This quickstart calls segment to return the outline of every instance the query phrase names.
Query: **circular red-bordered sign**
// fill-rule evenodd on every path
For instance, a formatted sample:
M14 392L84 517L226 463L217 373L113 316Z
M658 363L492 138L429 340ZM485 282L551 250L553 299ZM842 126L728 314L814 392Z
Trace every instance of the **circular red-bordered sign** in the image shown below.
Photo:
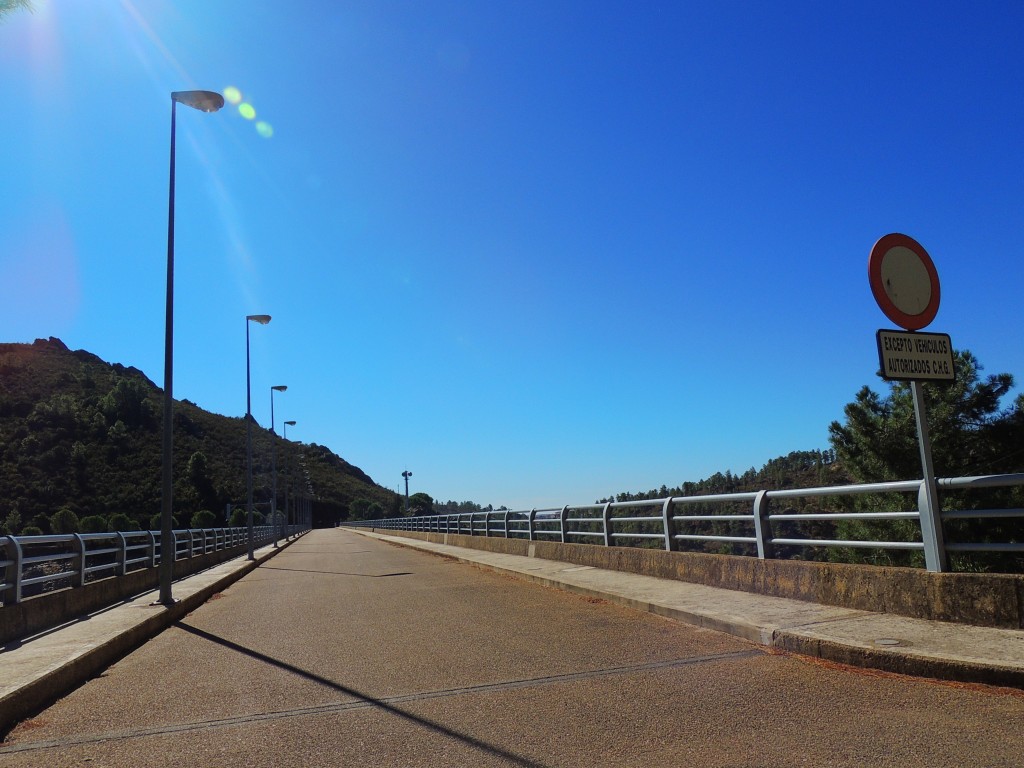
M878 305L891 321L908 331L918 330L930 324L937 313L940 301L940 290L937 272L928 252L915 240L907 235L892 233L883 237L876 242L871 251L868 266L868 273L871 290Z

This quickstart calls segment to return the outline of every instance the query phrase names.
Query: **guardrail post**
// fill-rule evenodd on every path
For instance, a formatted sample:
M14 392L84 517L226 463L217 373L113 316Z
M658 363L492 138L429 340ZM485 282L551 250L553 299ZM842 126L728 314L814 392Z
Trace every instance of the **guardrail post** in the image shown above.
M0 569L0 588L0 605L4 605L14 601L8 599L6 595L9 591L13 591L14 582L12 577L13 555L13 546L8 550L8 545L10 540L6 537L0 537L0 557L5 561Z
M22 569L23 553L21 545L14 536L8 538L10 553L9 558L11 563L8 567L7 576L5 576L5 582L10 585L13 592L13 600L4 599L4 604L8 604L9 602L18 603L22 601Z
M533 541L535 537L535 522L536 508L531 508L528 519L528 540Z
M122 576L127 574L127 542L126 538L122 532L116 532L120 545L118 552L116 554L117 564L116 573Z
M84 539L77 533L71 534L76 545L78 554L75 561L77 568L77 572L73 581L75 587L81 587L85 585L86 567L86 551Z
M772 559L775 555L769 518L769 501L766 490L761 490L756 495L753 505L753 512L757 552L760 559Z
M148 567L153 568L157 567L156 544L156 536L152 530L147 531L149 540L147 551Z
M666 551L672 551L674 548L674 528L672 516L672 508L673 500L671 496L664 501L662 510L663 526L665 542L665 547Z
M566 523L569 506L563 506L560 516L561 542L566 544L567 540Z
M611 525L611 502L606 502L603 508L602 514L604 545L609 547L612 546Z
M509 515L512 510L506 509L504 515L504 536L506 539L510 537L509 528Z

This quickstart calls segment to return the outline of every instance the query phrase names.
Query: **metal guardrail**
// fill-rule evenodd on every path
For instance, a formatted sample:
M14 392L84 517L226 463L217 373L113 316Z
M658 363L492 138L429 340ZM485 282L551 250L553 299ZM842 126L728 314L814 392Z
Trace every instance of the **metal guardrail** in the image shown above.
M0 537L0 601L5 605L17 603L37 595L62 589L81 587L95 579L122 576L141 569L158 567L162 554L160 531L122 532ZM174 560L178 561L214 552L243 546L248 543L248 529L244 527L174 530ZM282 532L280 526L257 526L253 528L254 545L261 545L276 539ZM298 534L304 527L291 525L286 532L288 537Z
M778 547L849 547L924 551L928 570L944 570L945 558L927 558L929 550L945 552L983 552L1024 553L1024 535L1020 541L1000 542L943 542L941 530L922 523L922 509L925 505L924 480L879 483L663 498L523 510L502 510L345 522L345 526L514 538L568 542L594 542L609 546L622 542L658 542L665 550L679 550L681 542L717 542L752 546L760 558L775 558ZM842 520L878 521L906 520L918 523L921 540L887 541L775 537L772 529L782 523L834 522ZM871 512L771 513L772 501L799 498L817 498L891 493L917 495L917 511ZM937 486L945 491L1024 486L1024 473L1017 474L938 479ZM987 510L949 510L937 512L941 521L971 519L1024 518L1024 507ZM705 514L707 506L744 506L748 511ZM730 524L727 532L699 533L700 523Z

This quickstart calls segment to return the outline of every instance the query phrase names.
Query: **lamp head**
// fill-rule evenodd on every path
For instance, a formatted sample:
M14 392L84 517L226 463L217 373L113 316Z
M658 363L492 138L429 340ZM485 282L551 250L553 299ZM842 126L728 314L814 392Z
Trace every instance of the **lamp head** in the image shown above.
M271 320L271 315L248 315L246 319L250 321L256 322L262 324L268 324Z
M216 92L200 90L186 91L172 92L171 95L172 100L201 111L210 113L215 112L222 108L225 102L223 96Z
M294 420L289 421L282 422L286 425L289 426L295 426L297 422Z
M274 391L283 392L287 390L287 385L276 385L278 386L273 386L270 388Z

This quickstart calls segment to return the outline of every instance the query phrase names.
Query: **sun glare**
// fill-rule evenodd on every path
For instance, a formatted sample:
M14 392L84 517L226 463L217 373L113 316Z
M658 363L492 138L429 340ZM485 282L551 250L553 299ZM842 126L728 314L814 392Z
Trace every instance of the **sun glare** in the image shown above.
M222 92L226 102L236 107L238 114L243 118L250 121L255 120L257 114L255 108L250 101L246 100L241 90L235 86L226 86ZM255 128L258 135L265 139L271 138L274 132L273 128L269 123L264 120L255 121Z

